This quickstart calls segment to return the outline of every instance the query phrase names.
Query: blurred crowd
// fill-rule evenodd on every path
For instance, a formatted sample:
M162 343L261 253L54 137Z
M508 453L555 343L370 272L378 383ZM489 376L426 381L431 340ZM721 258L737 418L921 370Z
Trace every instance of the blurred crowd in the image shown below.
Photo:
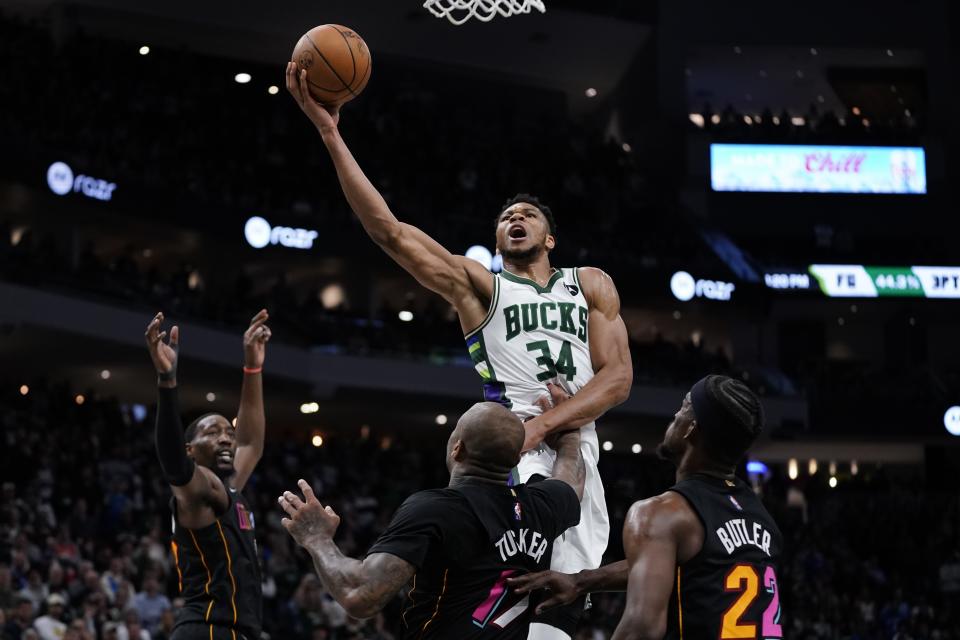
M342 258L352 271L365 268L366 291L376 288L375 262L384 260L350 213L317 134L281 88L279 95L267 94L267 84L282 85L283 67L244 64L254 80L246 86L232 81L236 62L155 46L143 57L135 45L0 14L1 135L23 154L0 156L1 173L45 192L45 169L54 158L118 183L109 216L142 221L143 228L101 226L72 215L67 228L46 226L44 215L0 211L0 272L5 280L123 302L217 326L240 327L259 308L268 306L287 342L356 354L376 354L468 363L453 310L436 300L414 307L415 322L399 321L400 302L370 298L337 305L324 305L322 277L290 277L291 264L236 252L238 246L222 239L225 224L239 244L241 223L254 213L290 225L323 230L311 255L317 259ZM377 80L343 110L340 129L373 182L402 219L421 226L454 252L492 241L495 214L506 198L520 191L541 194L558 216L559 247L550 257L555 265L597 265L613 275L625 296L677 267L693 270L716 261L678 214L674 193L637 165L646 160L593 123L572 120L561 95L530 87L508 89L519 99L503 100L504 86L438 68L427 83L417 69L385 57L378 61ZM691 382L707 372L733 372L725 356L715 350L663 342L634 345L657 358L635 361L639 379L664 385ZM199 238L192 257L169 239L185 229ZM45 81L28 93L16 88L41 74ZM668 352L684 355L684 368L669 366ZM153 245L160 220L165 230Z
M80 640L168 638L179 593L169 550L170 490L163 482L154 453L152 420L113 399L90 397L80 406L67 385L34 383L26 396L7 384L0 396L0 420L4 439L0 454L4 480L0 492L0 639L9 640L66 638ZM779 576L785 637L814 640L864 639L945 640L960 638L960 496L931 490L920 469L861 466L857 475L841 474L839 488L829 489L823 473L790 482L776 466L769 478L754 478L785 535L787 548ZM246 492L257 516L257 539L262 553L265 631L273 638L306 639L389 640L398 636L397 623L406 594L401 594L376 619L355 621L325 593L308 562L282 529L275 497L295 481L288 470L296 468L343 518L337 539L346 554L362 555L406 496L422 488L446 485L442 434L414 441L401 434L365 431L333 435L318 449L299 442L268 440L265 455ZM622 558L620 531L627 508L634 500L658 493L670 486L672 469L652 456L610 455L600 461L613 525L607 560ZM622 613L623 599L619 594L598 594L577 639L600 640L609 636Z
M840 115L813 102L803 114L792 113L785 108L775 111L768 106L753 113L742 113L729 104L718 112L708 102L699 112L690 114L690 128L707 131L720 139L742 142L793 143L850 143L917 144L923 131L922 119L908 108L901 110L897 116L880 118L868 116L858 108Z
M0 129L16 147L38 159L56 158L117 182L116 206L200 228L253 215L281 215L291 224L323 229L324 250L347 252L365 241L346 204L318 135L282 89L277 96L266 93L267 85L283 85L283 65L243 64L254 80L243 86L232 81L237 62L156 47L146 56L137 55L137 45L75 33L54 42L46 25L0 17L0 71L7 80L0 92L5 108L0 117ZM496 213L505 199L519 192L542 194L560 220L560 258L581 264L600 264L617 273L649 268L674 255L703 253L693 233L679 233L674 195L636 167L641 158L597 125L570 119L562 95L529 87L507 87L439 68L426 81L418 69L385 58L378 61L377 78L360 98L343 107L340 129L371 180L405 221L422 225L443 244L453 248L490 240ZM13 175L28 178L32 164L0 158ZM23 92L16 89L41 73L46 80L35 91ZM639 231L633 235L614 232L626 224ZM503 99L507 91L519 99Z

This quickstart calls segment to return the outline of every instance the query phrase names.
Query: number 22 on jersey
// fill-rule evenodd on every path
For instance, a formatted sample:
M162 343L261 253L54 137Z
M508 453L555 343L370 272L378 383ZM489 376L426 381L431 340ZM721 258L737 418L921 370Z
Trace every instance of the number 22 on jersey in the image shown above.
M774 568L770 566L765 567L763 577L763 589L770 597L770 601L762 616L761 633L758 637L756 622L742 620L745 614L760 593L760 578L757 568L750 564L737 564L726 576L723 589L728 592L740 592L739 596L723 615L720 639L725 640L752 640L784 637L779 623L780 613L779 595L776 576Z

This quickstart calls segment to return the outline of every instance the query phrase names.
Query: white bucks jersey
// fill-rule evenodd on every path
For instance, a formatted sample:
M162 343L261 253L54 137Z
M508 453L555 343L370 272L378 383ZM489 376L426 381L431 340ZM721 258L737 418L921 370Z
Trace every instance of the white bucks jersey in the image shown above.
M580 286L576 269L555 270L546 286L541 287L533 281L504 271L494 276L494 291L488 314L482 325L466 336L469 353L484 383L484 399L502 403L523 419L541 413L535 402L547 392L547 382L554 382L572 396L594 376L590 354L588 324L589 308Z
M589 310L576 269L563 269L554 272L545 287L506 271L495 276L493 295L488 313L482 325L465 337L470 355L483 382L485 400L503 403L522 419L541 414L536 400L549 393L546 383L553 382L574 396L594 375L590 352L588 322ZM599 449L595 423L581 427L581 449L586 469L585 491L581 504L580 524L570 529L554 544L551 569L568 573L597 568L608 543L609 523L603 488L597 467ZM533 474L551 477L556 453L543 443L539 448L523 455L513 477L513 482L527 482Z

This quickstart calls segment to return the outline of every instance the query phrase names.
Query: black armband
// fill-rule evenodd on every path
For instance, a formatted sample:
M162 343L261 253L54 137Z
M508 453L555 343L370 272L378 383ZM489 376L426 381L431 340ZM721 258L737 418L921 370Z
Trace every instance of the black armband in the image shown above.
M195 470L195 463L186 454L184 439L184 432L179 412L176 388L159 388L156 427L156 445L158 457L165 477L169 484L173 486L182 486L189 483Z

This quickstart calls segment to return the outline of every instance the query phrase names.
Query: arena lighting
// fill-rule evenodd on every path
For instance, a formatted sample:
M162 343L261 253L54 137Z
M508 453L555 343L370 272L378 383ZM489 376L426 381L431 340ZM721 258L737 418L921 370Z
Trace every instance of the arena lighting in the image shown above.
M314 435L311 440L312 445L315 447L321 447L323 443L323 439L322 436L318 435Z
M110 379L111 375L111 374L110 370L105 369L100 372L100 375L101 379L106 380Z
M735 288L734 283L701 279L696 279L689 273L685 271L678 271L671 277L670 288L675 298L681 301L691 301L695 296L720 301L729 301Z
M810 459L808 463L808 471L809 475L816 475L818 468L818 464L816 459Z
M613 443L610 441L604 441L602 445L603 450L608 452L612 450L613 448Z
M798 463L797 459L791 458L788 462L788 477L792 480L796 480L799 474Z
M236 74L234 78L235 81L240 84L245 84L251 82L252 76L248 73L242 72Z
M946 429L951 435L960 436L960 406L952 406L947 409L944 415L944 425Z
M828 297L853 298L901 297L960 299L960 267L940 266L902 266L822 265L809 265L808 270L815 278L822 292Z
M585 93L586 97L591 98L596 97L597 93L596 89L592 87L585 89Z
M130 407L130 413L133 414L133 418L138 424L142 422L147 419L147 406L140 404L131 404Z
M492 271L493 261L493 254L489 249L481 245L473 245L467 249L464 255L468 258L477 261L487 269Z
M27 385L21 385L19 389L20 395L24 396L28 395L29 391L29 386Z
M309 403L305 403L300 405L300 412L303 414L311 414L319 412L319 404L315 402L311 402Z
M208 392L205 397L207 401L213 403L216 399L216 394L212 392Z
M321 303L325 309L333 309L339 307L345 301L345 293L341 285L333 282L322 289L320 296Z
M624 142L621 147L623 151L627 153L631 153L632 151L632 147L629 143L625 142Z
M436 416L435 421L437 425L441 425L442 426L447 424L448 420L447 416L443 414L440 414Z
M763 475L769 474L769 468L763 462L751 460L747 462L746 468L748 473Z
M268 94L273 95L275 95L279 93L279 88L275 85L270 85L267 90Z
M639 444L633 444L631 448L632 453L636 454L640 454L642 450L642 446Z
M858 475L859 470L858 463L856 460L852 460L850 464L850 471L851 475L855 476Z
M838 483L837 477L833 476L832 475L829 479L829 486L832 488L836 488Z
M837 465L835 461L831 461L830 460L828 469L829 471L829 475L831 476L835 476L837 472Z
M78 405L83 405L85 401L85 397L81 394L78 394L75 398L75 403Z
M401 321L405 322L409 322L413 320L414 315L411 311L407 310L403 310L398 313L398 317Z
M145 45L139 48L139 53L141 56L145 56L149 54L150 52L150 47Z

